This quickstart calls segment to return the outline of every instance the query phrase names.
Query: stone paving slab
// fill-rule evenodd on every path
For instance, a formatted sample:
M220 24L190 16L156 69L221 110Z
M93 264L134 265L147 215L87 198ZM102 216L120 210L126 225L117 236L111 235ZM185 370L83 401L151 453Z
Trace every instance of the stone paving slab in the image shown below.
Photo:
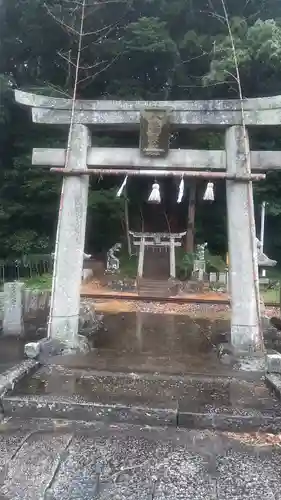
M39 368L36 372L21 380L13 390L13 395L27 395L73 397L82 402L99 402L110 403L122 400L127 403L165 403L180 400L184 405L185 401L194 410L200 411L205 409L226 406L242 408L254 406L261 410L271 408L276 410L281 407L278 400L274 398L264 383L264 377L256 376L254 380L249 379L245 380L234 378L233 373L228 377L201 375L192 375L183 377L167 375L151 374L104 372L93 370L70 369L59 365L47 365Z
M101 422L88 424L46 420L25 422L10 420L7 425L0 426L0 465L1 469L0 498L7 500L51 499L56 500L190 500L281 500L281 449L266 445L262 446L252 438L250 444L243 443L243 435L203 431L187 431L171 429L145 428L132 425L106 425Z
M33 374L21 380L3 399L4 414L20 416L24 418L35 416L47 418L64 418L84 420L101 420L151 425L171 425L202 429L239 430L262 429L274 432L281 430L281 404L266 385L262 377L254 381L229 378L209 377L186 377L181 378L155 375L121 374L105 372L101 373L88 370L72 370L59 365L49 366L42 367Z
M145 406L127 405L121 402L117 404L87 403L71 398L55 396L10 396L5 396L2 402L4 411L4 415L25 418L37 417L38 418L57 418L82 419L88 421L100 420L108 423L117 422L126 422L147 425L158 425L165 426L170 425L177 426L177 421L178 406L177 402L171 403L166 409L165 405L156 403L152 406Z

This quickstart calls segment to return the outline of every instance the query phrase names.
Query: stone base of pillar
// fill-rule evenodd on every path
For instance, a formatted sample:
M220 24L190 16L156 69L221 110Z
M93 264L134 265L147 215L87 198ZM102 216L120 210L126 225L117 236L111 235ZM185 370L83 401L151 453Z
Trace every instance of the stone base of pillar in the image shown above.
M64 345L65 348L74 349L80 349L80 337L77 333L79 330L79 315L76 316L68 317L59 317L53 316L51 325L49 325L49 338L60 343Z
M71 348L67 343L62 342L57 339L53 339L45 338L37 342L30 342L26 344L24 349L25 355L29 358L34 359L38 358L40 362L43 361L47 358L52 356L69 354L77 352L85 354L89 352L90 349L88 341L86 337L78 335L78 341L76 347L72 346Z
M263 340L259 330L259 326L257 325L249 326L251 325L231 325L231 343L233 351L238 353L242 352L252 354L263 352Z
M217 345L218 352L218 356L223 364L230 366L239 370L244 371L263 372L265 369L265 353L262 351L252 351L243 349L239 350L234 348L229 342Z

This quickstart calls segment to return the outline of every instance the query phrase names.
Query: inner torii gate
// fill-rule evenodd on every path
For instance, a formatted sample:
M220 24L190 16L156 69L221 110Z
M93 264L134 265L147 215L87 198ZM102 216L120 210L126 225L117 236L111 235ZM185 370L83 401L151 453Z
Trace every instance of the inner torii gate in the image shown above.
M186 234L186 232L178 233L141 233L130 231L130 233L133 237L134 246L139 247L138 270L138 278L141 278L143 275L144 257L146 247L161 248L169 250L170 272L170 278L176 278L176 264L175 247L181 247L181 240Z
M252 180L259 180L265 177L262 173L268 170L281 169L281 152L255 151L250 153L252 173L249 177L247 166L247 141L242 124L241 102L237 100L153 102L137 101L102 101L79 101L75 102L74 122L68 154L68 168L65 169L66 149L34 149L32 162L35 166L44 165L64 175L57 234L56 263L54 271L51 307L48 336L52 338L58 338L72 347L78 346L78 328L81 278L85 237L89 175L112 174L191 177L226 178L231 303L232 307L231 330L231 343L236 351L253 351L261 349L262 335L260 329L259 306L255 290L256 276L258 276L256 248L253 256L253 236L250 231L249 203L252 203ZM174 127L202 127L211 126L225 128L225 149L218 151L168 150L164 138L168 124ZM32 108L33 122L41 124L70 125L72 100L46 97L15 90L16 102ZM141 149L119 148L91 148L91 141L88 127L105 131L109 128L140 129L141 133L146 121L147 128ZM243 102L245 126L281 125L281 96L276 97L248 99ZM163 110L169 113L159 126ZM248 186L249 182L251 190L250 201Z

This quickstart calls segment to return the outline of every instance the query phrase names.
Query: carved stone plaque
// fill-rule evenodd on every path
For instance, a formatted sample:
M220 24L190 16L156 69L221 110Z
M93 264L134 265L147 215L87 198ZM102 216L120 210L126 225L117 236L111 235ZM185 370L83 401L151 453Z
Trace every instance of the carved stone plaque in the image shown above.
M141 112L140 123L140 149L142 154L146 156L163 157L167 155L169 150L169 112L165 109L146 109Z

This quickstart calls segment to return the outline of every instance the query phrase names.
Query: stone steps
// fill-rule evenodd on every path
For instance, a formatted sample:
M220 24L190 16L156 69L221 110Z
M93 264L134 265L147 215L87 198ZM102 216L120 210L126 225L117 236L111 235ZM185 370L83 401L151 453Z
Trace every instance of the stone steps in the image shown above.
M137 288L139 296L154 297L168 297L177 294L177 287L172 283L167 280L154 280L142 278L138 280Z
M169 278L170 274L170 267L169 252L165 251L158 251L161 249L154 248L154 252L152 247L147 247L144 253L144 257L143 278L150 280L164 280Z
M230 431L245 431L264 430L271 432L281 431L281 406L279 401L266 386L263 380L244 380L226 377L196 376L174 377L166 375L111 373L66 368L60 365L50 365L41 368L34 374L26 377L17 384L15 388L5 395L3 401L4 415L25 418L33 417L92 421L136 423L140 425L185 427L191 429L208 429Z

